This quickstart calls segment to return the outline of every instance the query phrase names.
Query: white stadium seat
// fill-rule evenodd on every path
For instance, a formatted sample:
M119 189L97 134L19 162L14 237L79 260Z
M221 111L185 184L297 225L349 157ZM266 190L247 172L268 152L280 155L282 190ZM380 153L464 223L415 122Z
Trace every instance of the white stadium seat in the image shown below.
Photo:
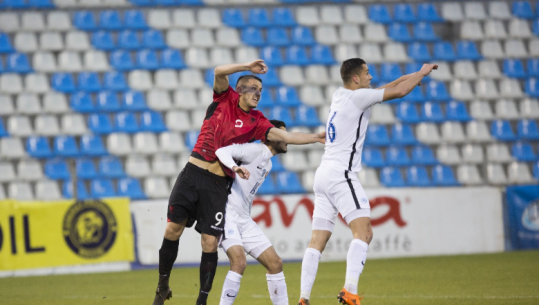
M339 27L339 32L340 42L343 43L350 43L355 44L363 42L363 36L361 33L360 28L358 25L350 24L344 24L340 26Z
M204 8L199 10L198 9L197 15L198 25L201 27L216 29L222 27L221 17L219 12L217 9L209 8Z
M230 48L220 47L210 48L210 61L212 66L217 66L227 64L234 62L234 60Z
M349 5L345 8L344 12L345 18L346 23L351 24L364 24L370 22L365 7L361 5Z
M187 149L184 142L183 137L179 133L175 132L164 132L159 135L160 151L167 153L176 153L185 152Z
M36 117L35 122L35 127L37 134L47 136L52 136L56 135L60 133L60 129L58 121L55 115L40 115Z
M36 34L28 32L19 32L15 34L14 39L14 48L21 52L34 52L38 50L38 44Z
M15 73L5 73L0 75L0 92L11 94L16 94L20 93L23 89L23 84L22 79L20 75Z
M390 105L386 104L377 104L371 107L371 116L369 121L373 123L382 124L389 124L396 123L397 121L393 113L393 111Z
M188 66L195 68L206 68L210 67L210 63L208 55L207 50L203 48L188 48L185 54L185 61Z
M314 181L315 171L306 171L302 173L301 177L302 185L306 191L311 192L313 189L314 185Z
M156 199L159 198L168 198L170 195L170 189L169 184L165 178L161 177L152 177L144 179L144 190L146 195L150 198Z
M381 24L373 23L368 23L365 27L364 29L365 39L367 41L373 42L380 43L388 41L388 37L386 31L385 26Z
M43 99L43 110L48 113L58 114L65 113L70 111L67 101L67 97L65 95L58 92L49 92L44 94Z
M467 165L459 165L457 168L457 178L459 182L465 185L475 185L482 184L483 182L481 176L478 171L477 166L473 165L465 164Z
M173 11L172 15L172 19L173 27L182 28L194 28L196 27L195 16L193 10L187 9L177 9Z
M148 25L153 28L158 29L166 29L171 28L171 22L170 13L168 10L162 9L153 9L148 12L147 19Z
M34 197L32 188L29 182L11 182L8 186L8 196L6 197L13 199L23 201L30 201L34 200Z
M309 165L305 155L303 151L290 151L288 152L282 156L283 165L289 170L296 171L303 171L308 169Z
M59 53L58 60L58 66L59 70L69 72L77 72L82 70L82 63L78 52L68 51L64 51Z
M488 3L489 7L489 14L491 18L500 19L507 19L511 18L511 12L507 2L503 1L493 1Z
M358 55L357 48L352 44L340 44L335 47L335 59L340 62L341 62L347 59L352 58L358 57ZM380 51L379 48L378 51Z
M367 62L372 63L379 63L383 62L384 59L383 59L381 50L379 45L378 44L370 43L364 43L359 45L359 56ZM342 60L345 60L352 57L348 57L344 59Z
M477 121L472 121L466 124L466 134L469 141L474 142L480 143L484 142L488 142L492 140L489 130L485 122Z
M440 136L436 125L432 123L419 123L416 130L417 132L417 137L419 141L428 144L435 144L440 143Z
M8 33L17 32L20 28L20 24L18 14L13 12L3 12L5 13L0 13L0 31Z
M486 147L486 153L487 159L489 162L500 163L504 163L513 161L513 159L510 154L508 147L505 144L501 143L492 143Z
M460 36L462 39L471 40L480 40L484 38L485 36L481 25L480 22L476 21L466 21L461 24L460 32Z
M476 71L474 63L470 61L458 61L453 64L455 78L459 79L468 80L473 80L477 79L477 71Z
M302 102L307 105L314 106L320 106L326 103L326 101L324 98L321 87L316 85L304 85L300 87L299 91L299 95Z
M452 165L456 165L461 163L462 161L460 154L460 153L457 147L452 145L447 145L443 144L445 145L441 145L437 148L436 155L437 159L442 163Z
M465 2L464 5L464 14L466 19L479 20L483 20L487 19L487 15L485 9L485 8L482 2Z
M504 50L503 52L502 47L499 41L495 40L488 40L483 42L481 45L481 53L485 58L490 59L500 59L505 57Z
M92 50L84 53L84 66L86 70L93 71L102 72L109 71L110 69L107 56L105 52Z
M287 66L283 66L280 70L280 79L284 84L292 86L298 86L304 84L305 82L302 69L300 66L294 66L291 65Z
M207 47L205 48L212 47L215 43L213 37L212 31L209 29L199 28L201 29L193 29L191 32L191 41L193 46L198 47Z
M182 49L188 48L191 44L189 37L188 31L183 29L173 29L166 32L166 39L167 45L173 48Z
M442 18L448 21L455 22L463 21L464 17L462 9L462 8L460 3L451 2L449 3L443 3L442 6Z
M12 114L15 113L15 109L13 105L13 101L10 95L0 94L0 115L3 116L7 116Z
M466 142L466 138L461 124L460 122L455 122L447 121L440 125L442 126L441 127L442 139L444 143L459 143Z
M0 138L0 158L12 159L16 159L20 158L25 157L26 153L23 147L22 141L20 138L10 137Z
M456 80L450 83L450 92L452 97L458 100L471 100L475 98L475 94L473 92L471 88L470 82L465 80Z
M72 23L68 12L62 11L58 11L54 10L56 11L52 11L47 14L47 28L48 30L59 31L67 31L71 29L72 27Z
M487 178L489 183L495 185L502 185L507 183L507 177L504 170L502 165L500 164L488 164L487 167Z
M499 97L499 93L496 85L493 80L480 79L480 80L476 82L475 89L476 94L478 98L483 99L495 99Z
M186 89L183 88L175 90L173 96L174 104L175 108L183 109L185 110L189 110L196 109L200 103L198 98L196 94L195 93L194 89Z
M461 151L463 162L476 164L478 163L482 163L484 160L484 155L482 146L477 144L467 144L462 147Z
M329 77L328 72L326 67L322 65L310 65L305 68L305 72L306 78L307 83L317 85L323 85L328 83L329 81Z
M35 160L21 160L18 164L17 168L18 178L25 181L35 181L40 180L44 178L43 170L42 166L39 161Z
M133 177L139 178L142 177L149 176L151 172L149 163L146 157L136 154L131 154L126 158L125 165L125 169L127 174Z
M316 41L322 44L329 45L334 45L339 43L339 39L337 33L336 27L331 25L320 25L315 27L315 35Z
M532 57L539 57L539 39L530 39L529 44L529 55Z
M485 34L486 38L495 39L503 39L507 38L507 33L505 29L505 27L502 21L498 20L487 20L485 24Z
M57 32L44 32L40 34L39 41L39 45L41 50L50 51L59 51L63 49L64 48L64 44L62 36Z
M343 23L343 16L342 14L341 7L337 6L333 6L326 5L328 6L322 6L320 10L320 12L321 22L326 24L333 25L338 25Z
M184 69L179 72L179 76L180 84L185 88L199 88L204 87L204 82L202 74L200 70L196 69Z
M473 101L470 105L470 114L474 119L481 120L490 120L494 118L494 116L489 103L485 101L475 100L477 101Z
M231 28L221 28L216 30L216 43L221 46L226 47L234 47L241 46L242 44L238 31L238 30Z
M50 90L49 83L47 76L44 74L33 73L31 74L27 74L25 78L25 88L27 92L38 93L45 93L49 91Z
M318 10L316 6L300 6L296 11L296 19L299 24L307 26L315 26L321 23L320 16L319 18Z
M451 72L451 70L449 64L445 62L437 62L438 66L436 73L429 74L432 79L443 81L449 81L453 79L454 78Z
M57 182L56 181L48 180L41 180L43 181L38 181L36 184L36 199L40 200L49 201L53 201L62 199L62 196L60 192L60 189Z
M10 116L7 121L7 128L6 128L10 135L14 136L23 137L31 136L34 132L29 117L16 115L14 116Z
M255 60L259 58L259 54L257 49L253 47L237 47L235 51L235 55L236 61L241 62L250 62Z
M188 113L185 111L168 111L165 118L167 127L171 130L176 131L187 131L191 129L191 125Z
M12 163L13 162L5 161L0 161L0 182L7 182L11 181L16 180L16 175L14 167Z
M497 101L495 107L496 111L496 117L500 119L518 119L520 116L517 109L516 104L511 100L502 99Z
M132 147L131 140L129 135L124 133L111 133L107 138L107 148L110 153L116 155L126 155L131 154L133 150Z
M508 173L508 183L523 184L530 183L534 180L531 175L530 170L527 164L522 162L511 162L513 163L509 164L507 169Z
M66 49L76 51L83 51L87 50L91 48L89 40L88 34L80 31L72 31L67 33L65 37L65 41Z
M88 133L87 129L86 124L84 117L80 114L64 114L61 119L61 125L62 133L70 135L82 135Z
M524 42L520 39L508 39L510 40L506 40L504 47L505 49L505 53L507 57L518 58L523 58L528 56L528 54L524 45Z
M54 72L58 70L55 57L52 53L48 52L37 52L33 54L33 67L36 71L47 72Z
M499 82L501 96L505 98L520 98L524 96L521 86L518 80L514 79L504 78Z
M147 92L147 103L149 108L159 111L163 111L168 110L172 108L172 104L170 95L168 91L164 90L157 89L153 89Z
M154 154L158 152L157 138L155 134L150 132L139 132L134 135L133 138L134 147L134 151L141 154Z
M155 86L158 88L163 89L167 89L171 90L176 88L179 86L178 79L178 75L176 71L174 70L165 69L163 70L159 70L155 73L154 78L155 76Z
M45 21L42 13L38 12L26 12L21 15L21 29L25 31L43 31L45 28Z
M36 94L28 93L22 93L17 96L15 105L16 103L17 112L22 114L26 114L33 115L38 114L42 111L41 104L39 100L39 98Z
M177 164L176 160L172 156L168 154L163 154L161 153L154 155L151 162L152 174L158 176L174 176L178 174Z
M525 98L520 103L519 109L521 114L523 118L538 119L539 117L539 101L535 99Z
M358 177L363 187L369 187L373 188L380 187L381 185L379 181L378 175L375 169L363 167L361 171L358 173Z
M519 38L523 39L532 37L532 32L531 34L530 26L527 20L520 19L514 18L516 19L512 19L509 23L509 36L513 37L514 38Z
M152 77L149 71L143 70L134 70L136 71L131 71L128 75L128 83L131 88L135 90L139 90L144 91L150 90L153 86Z
M487 60L483 61L479 61L478 66L479 76L482 78L497 79L502 77L501 72L497 64L494 60Z
M404 62L408 61L408 57L403 44L399 43L388 43L384 45L384 51L385 59L386 61L395 62Z

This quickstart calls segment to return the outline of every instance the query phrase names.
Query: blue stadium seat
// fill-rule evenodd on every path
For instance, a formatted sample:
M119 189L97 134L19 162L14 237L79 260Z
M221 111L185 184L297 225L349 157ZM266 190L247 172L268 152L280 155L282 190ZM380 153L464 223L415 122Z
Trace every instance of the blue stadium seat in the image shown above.
M118 196L124 197L128 197L133 200L142 199L146 199L146 197L143 191L142 190L140 183L137 179L133 178L124 178L118 180Z
M450 42L444 41L442 42L438 42L434 44L433 51L433 59L438 60L451 62L456 60L457 58L453 46Z
M469 115L465 105L463 102L452 101L447 104L446 111L446 116L447 120L451 121L455 121L466 122L472 120L471 116Z
M296 173L286 171L288 172L280 172L275 174L276 182L277 180L278 190L283 193L304 193L305 191Z
M26 151L31 157L36 158L49 158L53 156L53 154L48 141L46 137L38 136L32 136L27 139L26 144Z
M375 22L386 24L390 23L392 20L391 15L390 17L389 11L386 5L385 5L379 4L381 5L371 5L369 8L368 13L369 19Z
M533 59L528 59L527 64L527 71L529 76L532 77L539 77L539 58L531 58Z
M4 73L5 71L5 69L2 61L0 58L0 74Z
M409 156L405 148L404 147L396 146L390 146L386 151L386 161L389 166L409 166L411 163Z
M259 108L267 108L275 106L275 100L274 100L270 90L263 90L261 94L261 97L257 106Z
M26 54L22 53L12 53L7 56L6 63L6 72L23 73L27 73L32 71L32 69L30 63Z
M419 116L419 114L416 107L413 103L402 102L398 104L397 105L396 112L396 116L401 122L410 123L418 123L422 121Z
M101 91L97 96L97 103L96 108L98 111L107 112L113 112L120 111L121 109L120 103L119 101L116 93L108 91Z
M516 140L516 138L514 133L508 121L500 120L496 120L491 123L491 133L493 137L501 141L512 141Z
M122 178L126 176L126 175L123 169L123 166L120 159L117 157L110 156L106 156L99 159L99 164L98 164L100 176L108 178Z
M312 34L312 31L307 27L302 26L298 26L292 29L292 43L297 45L310 46L314 45L316 42Z
M437 103L427 102L421 106L421 116L423 121L426 121L440 123L446 120L441 107L439 103Z
M537 98L539 98L539 83L538 78L529 78L525 83L525 93L530 96Z
M439 15L433 3L422 3L417 5L417 15L418 19L422 21L433 22L442 22L444 21Z
M44 8L42 9L49 8L54 8L54 4L50 1L52 0L28 0L28 4L30 7L37 8Z
M91 198L88 192L85 184L83 180L79 180L78 182L77 180L77 199L82 200L86 200ZM62 196L65 198L73 198L73 185L72 181L68 180L67 180L63 182L62 187Z
M89 11L80 11L75 13L73 19L74 26L81 30L86 31L94 31L98 29L93 13Z
M381 80L385 82L390 82L395 80L402 76L403 74L399 64L395 63L383 63L381 67ZM370 70L369 68L369 72L371 72Z
M68 165L66 161L60 158L53 158L55 159L50 159L45 162L44 167L44 172L46 176L50 179L57 180L63 180L70 179L70 174Z
M187 66L184 61L183 57L179 50L171 49L166 49L161 52L161 66L166 69L182 69L187 67Z
M301 105L301 102L299 98L296 89L293 87L283 86L276 89L276 102L281 106L295 107Z
M372 76L371 83L377 83L381 81L380 73L379 73L377 68L375 65L371 64L367 64L367 65L369 69L369 74Z
M108 115L106 114L97 113L95 114L91 114L88 118L88 127L93 133L98 134L108 134L113 132L114 130L112 124Z
M365 140L365 145L384 146L389 145L390 143L388 131L384 125L372 124L368 126L367 132Z
M424 166L412 166L407 169L406 174L406 179L409 186L426 187L432 186L433 185L429 177L427 170Z
M539 180L539 161L533 163L533 175L536 180Z
M451 167L444 165L436 165L432 170L432 181L434 185L441 186L458 186L459 184L455 177L454 173Z
M100 28L107 30L119 30L123 28L123 26L119 13L116 11L110 10L106 10L99 13L99 24Z
M420 22L414 25L414 36L416 40L428 42L434 42L440 40L440 39L436 34L431 24L427 22Z
M200 131L198 130L191 130L187 132L185 136L185 141L186 147L190 150L192 150L194 147L197 141Z
M410 4L397 4L393 7L394 11L393 12L394 20L398 22L409 23L413 23L417 21L417 19L412 7Z
M99 175L92 160L87 158L80 158L76 160L76 168L77 178L80 179L94 179L98 177L99 177Z
M297 25L293 14L290 8L280 7L273 9L273 24L276 26L292 27Z
M389 26L388 33L388 35L392 40L400 42L411 42L412 40L410 33L406 24L398 23L394 23Z
M204 75L204 79L205 83L209 86L213 86L214 76L214 69L209 68L205 71ZM234 82L237 82L238 78L235 74L231 74L230 76L229 74L229 84L232 86L234 86Z
M271 20L268 13L266 9L262 8L253 8L248 10L248 23L250 26L266 28L266 27L270 27L272 24Z
M263 81L264 86L269 87L273 87L282 86L282 84L276 71L276 69L269 69L265 74L261 74L257 76ZM237 78L236 81L237 83Z
M517 136L519 139L534 140L539 140L539 130L537 125L535 121L533 120L519 120L517 126Z
M431 60L431 56L426 44L418 42L415 42L408 45L408 56L414 60L421 62L427 62Z
M123 72L111 71L110 72L106 72L104 75L104 89L112 91L124 91L129 89L125 78Z
M532 147L530 143L522 142L517 142L512 145L511 149L511 153L514 158L518 161L524 161L524 162L537 160L537 156L534 152Z
M273 179L273 175L268 175L263 183L259 187L257 193L258 194L263 195L278 194L278 190L275 183ZM275 160L274 158L272 161Z
M129 0L130 3L136 6L149 6L154 5L154 0Z
M53 146L54 154L61 157L76 157L80 156L80 153L74 137L70 136L56 136L53 142Z
M429 146L423 145L417 145L412 148L411 153L411 162L412 164L423 165L433 165L438 164L438 160L436 159L432 150L431 150Z
M92 72L82 72L78 74L78 78L79 90L83 91L92 92L100 91L101 89L101 83L97 74L98 73Z
M70 97L70 106L74 111L84 113L89 113L95 111L95 107L94 102L92 97L89 93L83 92L79 92L72 94Z
M160 68L160 66L156 52L152 50L141 50L137 52L136 57L136 64L140 69L149 70L155 70Z
M127 111L143 111L148 109L146 102L145 97L143 93L138 91L128 91L123 93L122 100L122 105L121 107Z
M75 91L76 87L75 82L73 76L69 73L54 73L51 80L52 86L54 90L65 93L71 93Z
M233 88L237 83L238 79L242 76L249 74L251 74L245 71L243 72L239 72L228 76L229 80L229 85L230 83ZM214 69L208 69L207 73L206 78L207 83L211 86L213 86L214 75L213 74ZM269 69L267 73L265 74L267 74L271 71L275 72L275 70L273 69ZM262 76L262 74L261 73L258 77ZM264 85L268 85L265 82Z
M311 48L311 54L312 58L311 60L313 64L316 64L331 65L336 63L331 50L328 46L322 45L315 45L315 46Z
M142 33L142 44L143 48L152 49L163 49L167 47L163 36L160 30L147 30Z
M118 33L118 48L130 50L136 50L142 48L141 43L136 31L130 30L125 30Z
M90 183L90 191L91 197L96 198L115 197L116 193L112 180L108 179L93 179Z
M532 30L535 35L539 36L539 18L534 21L533 20L532 26ZM539 17L539 12L538 15Z
M272 159L272 172L277 172L286 171L286 170L282 164L279 157L277 157Z
M416 86L409 94L405 96L402 100L409 102L424 102L427 100L423 92L423 86Z
M135 133L139 131L140 129L137 122L135 115L131 112L123 112L115 115L114 121L115 123L115 127L116 131L120 132L131 133Z
M107 51L113 50L117 47L113 39L111 32L105 31L98 31L91 34L91 42L93 46L97 49Z
M288 127L292 127L296 126L296 124L290 112L290 108L287 107L277 106L270 110L270 119L274 119L283 121L286 125Z
M244 43L248 45L260 47L265 45L266 43L262 34L262 32L259 28L249 27L244 29L241 32L241 38Z
M435 101L440 101L440 102L452 100L448 92L444 82L431 80L427 83L426 90L426 96L428 100Z
M8 35L4 33L0 33L0 53L9 53L14 52L14 49L12 45Z
M415 137L412 129L410 125L402 124L394 124L392 127L392 133L391 131L392 137L392 144L401 145L408 145L417 144L417 141Z
M478 51L475 43L471 41L459 41L457 44L457 51L458 59L465 60L478 60L482 59L482 57Z
M108 154L108 153L99 135L95 135L89 134L91 135L83 135L81 138L81 153L86 156L91 157L98 157L103 156Z
M5 128L2 118L0 116L0 138L3 137L5 137L9 135L6 129Z
M203 6L206 4L201 0L178 0L178 2L180 5L191 6Z
M524 67L521 61L517 59L505 59L503 63L503 73L507 76L511 78L517 78L522 79L527 77L526 73L524 69Z
M300 126L315 127L321 126L322 124L319 119L315 108L311 107L312 106L300 105L296 110L296 124Z
M140 126L142 131L157 132L162 132L167 130L167 129L166 125L165 125L161 115L159 112L151 111L144 111L141 115L141 124Z
M157 6L173 6L177 5L177 0L154 0Z
M381 171L380 175L380 179L381 183L387 187L402 187L407 186L407 185L403 177L399 168L393 167L384 167Z
M311 64L311 61L307 55L307 53L305 47L299 46L291 46L286 49L286 54L287 64L296 65L301 65L303 66Z
M288 36L288 34L285 28L281 28L277 27L275 28L269 28L267 32L267 41L269 45L282 46L286 46L290 44L290 40Z
M130 54L129 51L121 50L117 50L115 51L110 53L109 58L110 63L113 68L120 71L127 71L135 69L135 66L133 62Z
M515 17L527 19L533 19L534 17L534 13L532 8L530 2L526 1L514 1L512 5L512 13Z
M281 66L285 63L281 54L281 50L279 48L271 46L267 46L269 47L265 47L260 50L260 58L263 59L268 66Z
M148 29L148 26L142 11L138 10L132 10L124 12L124 17L125 27L130 29L137 30L143 30Z
M362 162L369 167L376 168L378 168L386 166L386 163L382 154L380 150L375 148L373 148L367 147L363 149L362 154Z
M235 28L239 28L247 26L246 25L246 23L243 17L243 15L240 9L227 9L223 10L222 20L225 25Z

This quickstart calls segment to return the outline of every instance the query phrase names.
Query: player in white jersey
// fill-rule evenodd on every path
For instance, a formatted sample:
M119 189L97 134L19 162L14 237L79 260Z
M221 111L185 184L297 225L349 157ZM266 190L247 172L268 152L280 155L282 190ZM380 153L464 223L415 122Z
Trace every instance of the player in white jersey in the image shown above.
M224 232L220 245L227 255L230 262L230 270L226 276L221 295L220 305L232 305L238 293L242 276L246 266L246 258L244 252L256 259L267 269L266 277L271 300L274 305L288 305L287 289L282 267L282 261L268 239L251 217L251 207L257 190L261 186L272 167L271 159L274 155L287 152L287 146L285 142L274 142L269 141L262 143L236 144L218 149L216 155L222 164L233 170L242 179L236 178L232 186L228 199L226 210ZM286 130L285 122L276 120L269 121L277 128ZM241 166L235 163L240 160Z
M356 57L343 62L340 70L343 86L336 90L333 96L326 128L326 138L325 151L320 165L316 172L314 181L315 203L312 226L312 238L303 258L302 267L300 305L308 305L311 291L317 272L319 259L332 233L337 215L341 214L353 233L353 238L348 251L345 284L338 296L339 302L352 305L359 305L361 297L357 296L357 284L366 259L368 247L373 235L370 222L370 207L368 199L357 177L357 172L361 171L361 155L372 105L380 102L403 97L412 91L437 65L425 64L420 71L401 77L395 81L377 89L369 89L372 77L364 60Z

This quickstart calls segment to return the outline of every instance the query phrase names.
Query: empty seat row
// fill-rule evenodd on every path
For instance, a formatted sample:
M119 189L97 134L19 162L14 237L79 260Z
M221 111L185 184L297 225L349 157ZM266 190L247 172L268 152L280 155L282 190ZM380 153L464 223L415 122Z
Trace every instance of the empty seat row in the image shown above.
M461 24L460 31L460 35L461 39L472 40L495 39L504 39L508 37L523 39L526 39L532 37L532 32L528 21L520 19L512 19L508 24L508 30L507 32L502 21L490 20L485 23L484 30L480 22L476 21L466 21Z
M483 3L479 2L473 2L461 4L457 2L443 3L442 6L442 17L448 21L457 22L467 19L478 20L482 20L490 18L499 19L507 19L511 18L511 11L507 2L503 1L493 1L488 3L486 10Z
M47 72L68 71L82 71L80 70L105 72L110 70L109 61L105 52L101 51L91 50L83 53L82 60L80 55L78 52L68 51L61 52L58 56L58 64L55 56L49 52L37 52L33 54L32 63L32 67L37 71Z
M163 176L176 177L183 168L187 162L188 155L184 154L182 157L178 158L168 154L157 154L152 157L150 162L145 156L134 154L136 155L129 155L125 161L126 173L133 177Z
M535 179L533 177L527 164L519 162L513 162L507 166L507 172L502 164L487 164L485 170L487 175L481 175L476 165L460 165L457 169L458 180L465 185L475 185L487 183L495 185L517 184L536 183L539 178L539 168L536 163L534 169ZM484 180L481 176L486 176Z
M163 132L158 135L148 132L136 133L132 137L128 134L124 133L113 133L107 136L107 148L111 154L123 156L133 154L131 153L145 154L168 153L181 153L187 151L185 142L181 134L174 132Z
M6 12L0 13L0 31L10 33L22 30L27 31L41 31L45 30L62 31L67 31L72 29L71 19L68 12L54 10L49 12L46 14L38 12L30 12L30 11L22 13L19 19L19 14L14 12Z
M86 33L79 31L71 31L63 35L57 32L44 32L39 35L29 32L19 32L14 35L13 43L13 47L19 51L24 52L35 52L39 50L48 51L59 51L64 49L81 51L90 49L90 44L88 36ZM9 44L11 47L11 43L8 39L10 38L5 38Z
M474 119L481 120L492 120L496 118L507 119L515 119L524 118L535 119L539 118L539 101L528 98L522 99L519 104L518 111L516 104L511 100L498 100L495 105L495 115L493 112L489 102L483 101L473 101L470 105L470 112Z
M468 113L464 104L460 102L452 101L445 107L438 103L427 102L427 103L421 105L421 116L419 113L416 106L410 103L404 102L397 104L396 112L396 116L401 122L410 123L418 123L424 121L436 122L453 121L458 121L465 122L471 120L471 118ZM442 109L445 108L445 115Z
M385 167L380 170L380 181L384 186L391 187L398 187L415 186L419 187L436 186L458 186L459 184L451 167L441 165L437 165L432 168L430 176L427 169L425 166L413 166L406 169L406 180L404 177L400 169L396 167Z
M528 64L524 65L521 60L515 59L507 59L503 61L503 72L506 76L514 78L523 79L529 77L539 77L539 59L537 58L527 59L527 63Z

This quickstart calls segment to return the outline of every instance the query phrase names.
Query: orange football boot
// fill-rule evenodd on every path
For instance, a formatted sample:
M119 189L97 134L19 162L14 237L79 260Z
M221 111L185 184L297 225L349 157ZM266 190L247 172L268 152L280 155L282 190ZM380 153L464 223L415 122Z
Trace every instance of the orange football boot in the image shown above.
M351 305L361 305L360 300L364 298L353 293L348 292L344 287L338 295L338 297L339 303Z
M310 305L310 303L308 299L300 298L298 305Z

